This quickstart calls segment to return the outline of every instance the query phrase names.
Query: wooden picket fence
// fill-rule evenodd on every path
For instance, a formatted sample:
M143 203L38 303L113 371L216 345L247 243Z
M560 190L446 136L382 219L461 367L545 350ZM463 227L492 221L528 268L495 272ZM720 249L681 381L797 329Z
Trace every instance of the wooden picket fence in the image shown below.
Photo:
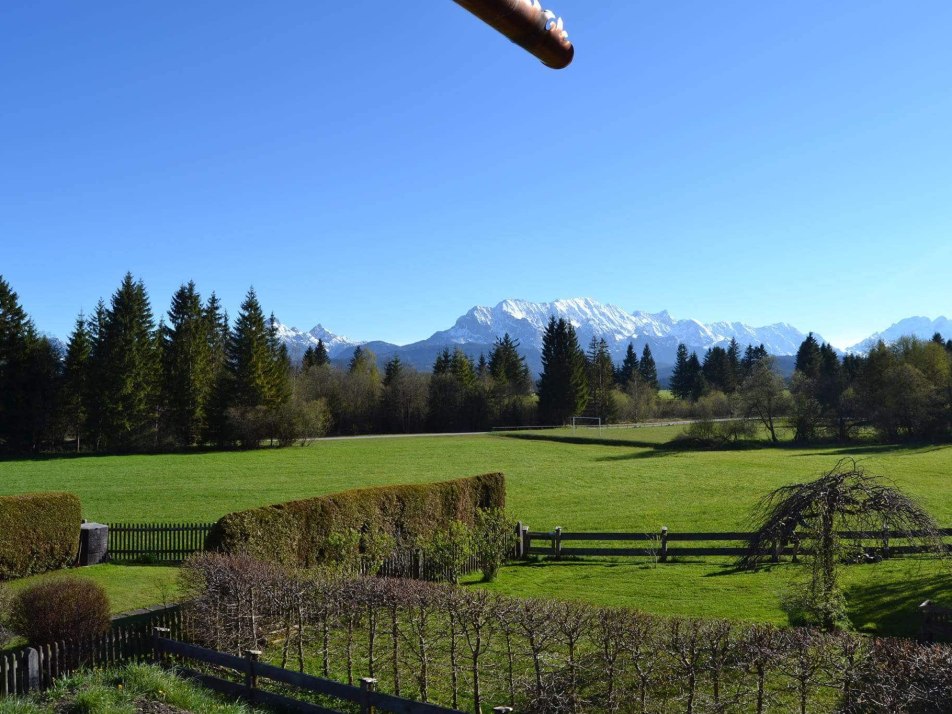
M119 562L144 561L166 564L178 564L191 555L204 550L206 537L214 523L114 523L108 524L108 552L110 560Z
M659 562L665 562L674 557L695 557L718 556L739 557L747 552L746 543L754 534L750 532L673 532L664 527L656 533L618 532L571 532L556 528L551 531L531 531L520 523L517 550L518 557L547 556L556 558L594 556L630 556L654 558ZM920 546L906 542L905 533L886 530L875 533L866 533L844 531L837 533L842 539L855 541L865 552L878 557L917 553L923 551ZM800 535L795 535L790 541L772 543L771 560L778 563L781 556L790 556L795 562L801 551ZM943 541L952 536L952 529L940 529ZM671 543L691 542L699 545L671 547ZM620 547L614 543L625 544Z
M64 641L38 646L26 646L0 655L0 695L21 695L49 688L55 680L83 668L112 666L131 661L146 661L152 658L152 631L159 626L181 637L183 625L181 609L177 605L115 619L110 631L104 635L87 641Z

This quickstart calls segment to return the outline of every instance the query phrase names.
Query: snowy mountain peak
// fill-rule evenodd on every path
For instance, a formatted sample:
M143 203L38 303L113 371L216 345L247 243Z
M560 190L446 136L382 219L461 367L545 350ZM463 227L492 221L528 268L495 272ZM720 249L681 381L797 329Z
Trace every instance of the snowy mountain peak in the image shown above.
M952 338L952 320L943 316L933 319L922 316L913 316L899 321L882 331L875 333L869 337L847 348L846 352L851 353L864 354L874 347L880 340L889 344L904 336L912 336L926 340L931 339L936 332L940 333L947 339Z

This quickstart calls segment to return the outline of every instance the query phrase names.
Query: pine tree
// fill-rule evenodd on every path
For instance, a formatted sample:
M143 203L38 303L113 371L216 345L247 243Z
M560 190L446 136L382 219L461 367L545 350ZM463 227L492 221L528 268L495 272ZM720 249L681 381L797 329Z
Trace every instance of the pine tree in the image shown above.
M732 393L736 387L733 376L733 372L727 350L718 346L714 346L707 351L703 360L702 373L708 385L725 393Z
M642 353L641 359L639 365L639 373L643 382L657 392L659 388L659 383L656 364L649 346L645 343Z
M251 287L241 305L228 344L228 367L232 383L231 405L241 408L266 407L271 406L272 384L273 377L272 352L269 335L269 329L255 291Z
M618 371L617 382L622 388L626 388L634 376L640 376L640 364L632 343L629 341L624 359L620 368Z
M316 347L314 351L313 364L316 367L322 367L330 364L330 358L325 345L322 339L319 339Z
M268 406L272 408L285 404L289 400L291 393L290 377L291 373L291 362L286 345L280 339L278 333L278 323L273 312L270 316L267 332L270 362L269 377L270 384Z
M68 341L64 361L62 387L60 401L60 415L66 431L74 437L76 453L80 451L87 435L87 396L89 392L90 372L90 362L92 350L92 340L85 316L80 312Z
M690 397L692 401L696 401L701 397L705 390L706 385L701 364L696 352L692 351L687 362L687 369L690 387Z
M538 388L540 420L547 424L564 424L567 419L584 411L588 400L588 388L585 370L585 356L578 344L577 336L573 326L563 318L551 317L543 335L542 352L542 371Z
M101 325L96 347L102 404L102 437L108 449L123 451L154 447L156 443L160 376L160 356L152 311L144 284L127 273L112 298Z
M172 437L178 445L189 446L199 442L206 429L208 404L214 385L215 372L206 314L194 282L190 282L179 288L173 296L168 314L169 323L161 328L163 375L163 402L165 409L165 420Z
M301 369L306 371L308 369L315 366L315 351L314 346L308 346L302 357L301 364Z
M798 371L811 378L816 378L818 375L821 357L819 344L811 331L798 348L795 363L795 371Z
M740 347L736 339L732 336L727 351L727 360L731 387L730 392L734 392L740 384L742 377L740 361L741 360L740 351Z
M688 353L685 344L679 344L677 348L675 365L670 380L670 389L673 395L679 399L690 399L692 392L692 383L688 365Z
M611 359L607 343L603 338L598 340L593 336L590 344L587 362L589 392L588 409L591 415L607 421L614 416L614 403L611 396L611 392L614 385L614 366Z
M216 294L212 292L205 306L203 314L211 369L211 388L206 408L205 430L201 437L202 443L212 443L222 447L229 442L229 434L227 411L231 402L232 388L231 375L229 369L228 347L230 340L229 318Z
M24 381L30 360L30 353L38 339L33 323L20 305L18 295L4 278L0 275L0 450L11 452L29 451L30 433L25 427L28 410L29 396L25 389Z
M531 390L531 375L524 356L519 353L519 341L511 338L507 332L502 338L497 338L490 353L488 364L488 371L493 381L494 392L502 398L527 395Z

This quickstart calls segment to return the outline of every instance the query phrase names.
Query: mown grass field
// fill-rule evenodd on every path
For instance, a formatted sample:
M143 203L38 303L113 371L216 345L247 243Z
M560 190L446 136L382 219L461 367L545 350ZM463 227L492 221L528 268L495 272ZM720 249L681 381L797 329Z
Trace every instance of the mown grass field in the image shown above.
M945 526L952 526L952 446L869 446L817 448L780 447L734 451L675 451L662 446L680 431L678 427L573 432L565 430L505 435L330 440L282 450L189 454L67 458L0 462L0 493L65 489L81 496L85 518L101 521L211 521L230 511L362 486L439 480L494 470L507 473L509 513L536 529L657 531L663 525L682 531L747 529L750 510L762 494L782 484L809 479L847 457L858 459L869 472L884 475L915 497ZM783 622L779 593L794 588L804 569L786 564L756 573L736 573L725 560L708 559L659 565L633 560L518 565L504 569L494 588L517 594L577 597L607 604L626 604L657 613L728 617ZM908 632L915 627L915 605L927 598L952 602L952 568L933 560L905 559L878 565L849 567L844 580L856 625L872 631ZM109 574L115 588L125 576Z

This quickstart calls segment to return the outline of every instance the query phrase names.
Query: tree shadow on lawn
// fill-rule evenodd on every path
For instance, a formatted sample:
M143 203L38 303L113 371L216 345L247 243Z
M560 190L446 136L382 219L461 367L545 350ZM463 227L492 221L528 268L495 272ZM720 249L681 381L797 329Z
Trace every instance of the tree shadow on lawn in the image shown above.
M645 448L654 449L666 446L657 442L630 440L623 440L603 438L595 438L541 434L511 433L505 433L497 435L504 438L533 441L545 441L568 444L581 445L595 445L626 448Z
M854 446L842 445L838 448L825 451L812 451L794 454L795 457L836 456L892 454L912 456L950 449L952 445L941 444L906 443L905 444L858 444ZM801 448L816 448L817 444L807 445ZM797 448L796 445L790 445L790 448Z
M921 620L919 605L926 600L931 600L939 605L952 606L952 572L932 573L902 578L894 581L847 585L844 589L849 617L860 632L872 632L878 635L913 637L918 636ZM858 565L852 567L877 567Z

